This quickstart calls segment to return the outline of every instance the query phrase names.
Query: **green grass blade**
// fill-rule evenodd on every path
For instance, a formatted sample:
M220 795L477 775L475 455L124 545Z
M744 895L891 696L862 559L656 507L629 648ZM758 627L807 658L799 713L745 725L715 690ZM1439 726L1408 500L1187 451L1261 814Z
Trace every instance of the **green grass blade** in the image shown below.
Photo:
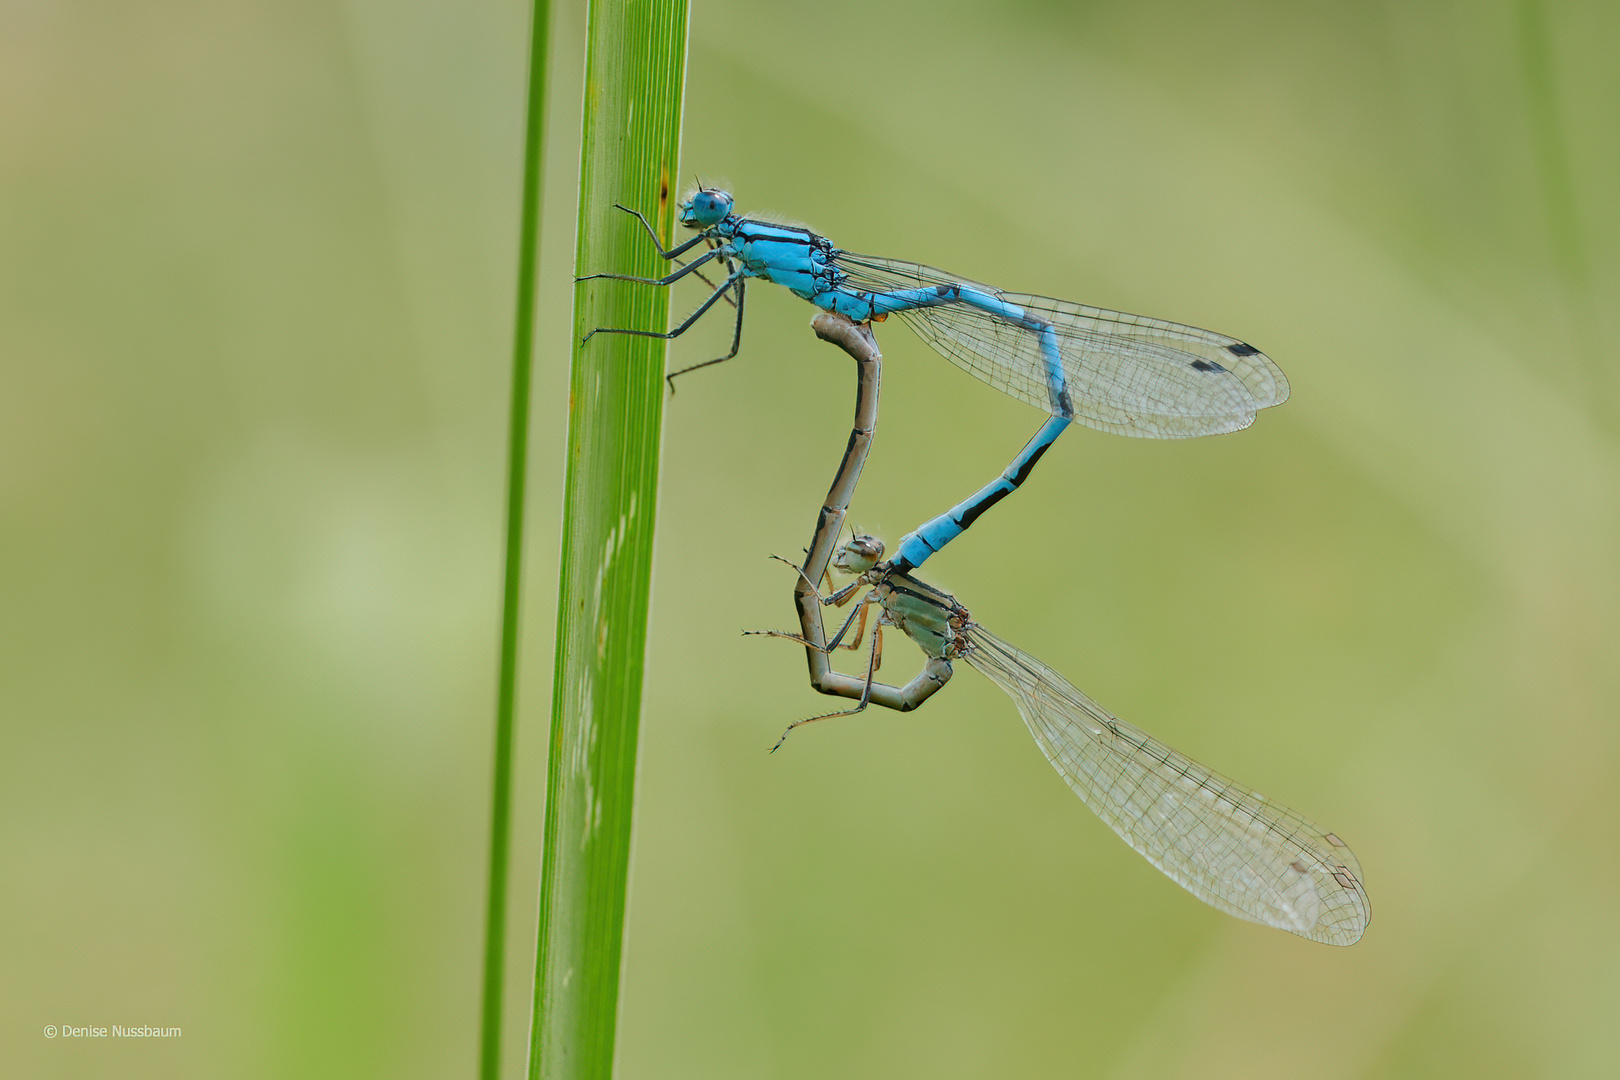
M612 1070L658 475L665 341L599 334L573 354L552 726L549 759L530 1077L609 1079ZM604 269L649 276L664 272L641 229L615 202L642 210L667 239L672 225L672 188L678 154L687 22L685 1L652 3L595 0L589 10L577 263L579 272ZM575 341L598 325L663 330L667 325L666 290L623 283L592 283L576 292Z
M483 1080L496 1080L499 1074L503 1002L506 900L510 847L511 779L518 634L521 597L524 506L544 144L549 43L549 0L535 0L532 12L524 171L522 186L508 450L508 476L501 633L492 784L484 962L480 1028L479 1075Z

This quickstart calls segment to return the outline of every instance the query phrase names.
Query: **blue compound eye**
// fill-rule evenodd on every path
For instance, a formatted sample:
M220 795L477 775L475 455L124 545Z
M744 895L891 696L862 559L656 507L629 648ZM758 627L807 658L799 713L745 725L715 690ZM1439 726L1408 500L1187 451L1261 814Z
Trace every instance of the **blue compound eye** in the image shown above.
M682 210L681 225L694 228L709 228L719 223L731 213L734 201L732 195L728 192L716 189L702 189L695 193Z

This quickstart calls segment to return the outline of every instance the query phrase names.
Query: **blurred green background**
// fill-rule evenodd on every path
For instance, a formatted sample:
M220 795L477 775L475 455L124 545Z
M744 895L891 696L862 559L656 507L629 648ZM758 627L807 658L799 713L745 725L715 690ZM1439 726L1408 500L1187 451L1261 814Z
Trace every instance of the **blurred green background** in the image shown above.
M802 218L848 248L931 262L989 282L1208 326L1256 342L1285 368L1294 397L1239 436L1161 444L1073 430L1024 489L928 567L927 576L1123 717L1339 831L1362 858L1375 919L1359 946L1335 950L1221 916L1175 888L1093 819L1042 761L1009 702L967 669L925 711L820 724L765 755L787 722L826 708L807 688L801 651L738 631L791 623L790 573L764 556L802 548L848 432L853 365L806 329L812 309L778 289L754 288L741 359L685 378L669 404L620 1043L622 1077L1607 1077L1620 1073L1620 734L1620 383L1615 347L1620 9L1611 4L696 3L693 7L684 173L733 183L741 208ZM521 5L11 2L0 8L0 805L1 1058L16 1077L436 1077L471 1074L475 1045L526 12ZM538 356L506 1072L519 1075L525 1036L555 596L584 11L558 10ZM854 519L891 540L993 476L1042 419L958 372L890 323L881 429ZM181 1026L177 1040L45 1039L46 1024ZM672 364L706 360L727 338L722 315L674 347ZM896 638L885 672L909 677L918 654Z

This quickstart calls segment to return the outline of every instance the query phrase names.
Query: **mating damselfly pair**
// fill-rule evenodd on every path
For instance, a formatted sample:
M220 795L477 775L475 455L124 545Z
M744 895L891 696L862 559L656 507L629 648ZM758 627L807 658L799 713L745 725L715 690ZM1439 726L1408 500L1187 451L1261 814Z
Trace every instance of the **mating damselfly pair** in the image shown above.
M1287 379L1268 357L1243 341L1180 324L994 288L917 264L845 252L808 229L738 216L729 192L702 188L681 205L681 223L697 235L666 251L646 218L634 211L664 259L674 261L703 245L707 249L662 279L598 273L598 277L666 286L717 262L725 276L693 314L670 332L610 327L601 330L667 338L679 336L723 298L735 304L736 326L730 352L699 367L733 358L740 350L745 281L752 277L780 284L849 325L897 315L947 359L999 389L1052 414L1002 475L967 500L903 537L894 558L880 563L882 545L862 536L840 547L835 563L858 576L854 585L824 598L818 590L875 428L880 358L868 328L862 342L818 316L818 334L840 341L861 366L855 428L795 587L803 634L775 634L805 643L816 689L857 699L856 707L814 719L857 713L870 702L905 711L920 705L950 678L953 660L965 660L1011 696L1040 748L1067 783L1114 831L1194 895L1229 913L1331 944L1348 945L1361 937L1371 913L1355 857L1335 834L1190 760L1108 713L1048 667L985 630L957 601L910 574L1023 482L1042 454L1072 421L1131 436L1178 438L1237 431L1252 423L1258 410L1287 399ZM876 682L883 625L901 629L925 651L924 671L903 688ZM861 628L871 607L880 608L864 679L837 674L826 661L858 617ZM821 627L821 605L849 600L858 588L867 588L851 618L830 642Z

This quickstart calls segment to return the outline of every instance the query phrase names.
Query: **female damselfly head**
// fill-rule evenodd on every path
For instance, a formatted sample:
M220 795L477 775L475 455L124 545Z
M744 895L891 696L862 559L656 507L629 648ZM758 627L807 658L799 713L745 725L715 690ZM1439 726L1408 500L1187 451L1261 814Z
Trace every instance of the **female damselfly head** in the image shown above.
M681 224L686 227L701 229L709 228L719 223L731 214L734 202L732 194L720 189L704 189L700 188L681 207Z
M839 547L832 559L833 566L840 571L856 574L861 574L871 569L881 561L885 550L884 544L876 538L868 535L861 535L854 537Z

